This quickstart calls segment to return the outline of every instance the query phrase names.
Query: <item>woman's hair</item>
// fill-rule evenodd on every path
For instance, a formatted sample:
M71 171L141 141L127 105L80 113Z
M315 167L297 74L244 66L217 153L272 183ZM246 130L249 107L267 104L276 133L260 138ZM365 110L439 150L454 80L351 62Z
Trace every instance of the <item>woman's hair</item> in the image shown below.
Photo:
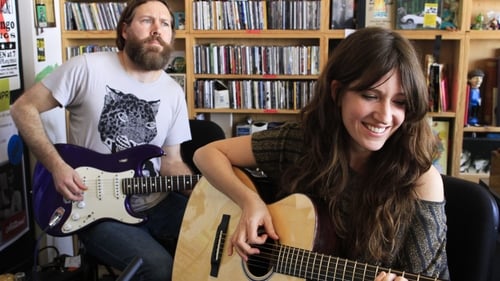
M125 38L123 38L122 34L125 24L130 24L133 19L135 15L136 8L141 5L151 1L157 1L163 3L167 8L169 12L171 17L172 39L173 41L175 34L175 28L174 24L173 13L168 4L168 0L129 0L126 5L125 9L122 12L119 20L117 24L116 33L116 44L119 50L123 50L126 42Z
M416 180L431 167L436 151L436 144L426 117L428 106L428 94L425 77L415 50L411 43L396 32L381 28L372 27L358 30L340 42L334 49L317 81L314 98L301 111L302 124L304 131L304 156L300 159L299 164L286 171L285 176L290 193L296 192L309 193L324 199L328 205L338 238L343 240L341 252L348 257L362 259L373 262L390 262L400 245L399 236L408 227L417 201L414 191ZM347 91L360 91L376 87L381 78L391 71L399 71L401 79L401 85L406 96L405 119L402 125L387 141L381 149L371 154L367 162L362 176L352 177L355 172L349 169L349 153L352 140L343 123L341 115L341 101ZM352 205L348 215L340 202L349 200ZM337 81L337 86L332 93L332 81Z

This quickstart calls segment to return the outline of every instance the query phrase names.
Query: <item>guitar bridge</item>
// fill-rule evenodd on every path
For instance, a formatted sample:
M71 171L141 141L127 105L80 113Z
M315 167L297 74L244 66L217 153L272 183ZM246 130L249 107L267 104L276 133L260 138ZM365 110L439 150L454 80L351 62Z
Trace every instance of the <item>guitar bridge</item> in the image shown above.
M210 276L217 278L221 262L221 258L223 251L225 243L225 237L227 237L227 230L229 223L230 215L224 214L219 225L217 229L216 234L214 241L211 257L211 265Z

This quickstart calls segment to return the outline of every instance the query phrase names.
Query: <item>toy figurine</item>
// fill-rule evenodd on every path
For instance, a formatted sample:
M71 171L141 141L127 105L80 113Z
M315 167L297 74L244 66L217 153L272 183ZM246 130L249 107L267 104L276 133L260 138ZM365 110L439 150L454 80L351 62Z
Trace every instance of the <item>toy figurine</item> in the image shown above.
M484 15L481 13L480 13L476 16L475 21L472 26L471 29L476 30L481 30L483 29L484 19Z
M487 28L489 30L498 30L500 26L499 25L498 20L496 18L492 18L489 22Z
M440 28L442 29L449 30L457 30L457 25L456 18L458 7L458 2L454 0L445 0L443 4L442 21Z
M469 72L468 76L468 80L470 87L469 99L469 103L468 108L469 106L468 125L479 126L479 112L481 104L481 100L480 87L482 83L483 79L485 75L483 71L479 69L476 69Z

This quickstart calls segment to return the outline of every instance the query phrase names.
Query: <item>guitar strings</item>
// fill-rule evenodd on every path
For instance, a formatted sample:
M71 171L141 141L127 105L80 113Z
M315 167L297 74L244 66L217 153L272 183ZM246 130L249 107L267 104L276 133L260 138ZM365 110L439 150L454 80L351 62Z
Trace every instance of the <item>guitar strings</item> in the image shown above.
M263 270L268 270L293 276L306 278L312 280L346 280L346 278L354 280L366 280L366 278L372 280L382 271L395 273L404 277L410 281L439 281L439 279L421 275L392 270L387 268L376 266L318 253L316 253L308 250L267 242L261 245L252 245L260 250L260 254L250 256L247 264L249 268L260 268L259 273ZM227 235L224 234L223 241Z

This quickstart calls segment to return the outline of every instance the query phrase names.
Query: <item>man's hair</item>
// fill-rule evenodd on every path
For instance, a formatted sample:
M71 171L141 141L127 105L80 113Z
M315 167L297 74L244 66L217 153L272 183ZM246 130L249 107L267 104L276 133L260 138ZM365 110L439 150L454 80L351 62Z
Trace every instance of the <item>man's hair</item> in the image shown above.
M163 3L167 8L171 16L171 23L170 23L172 30L172 41L175 35L175 28L174 24L173 13L168 4L167 0L129 0L125 8L121 14L120 18L117 24L116 31L116 45L120 51L124 49L125 44L126 40L122 36L123 29L126 24L130 24L133 19L135 15L135 11L137 7L151 1L157 1Z

